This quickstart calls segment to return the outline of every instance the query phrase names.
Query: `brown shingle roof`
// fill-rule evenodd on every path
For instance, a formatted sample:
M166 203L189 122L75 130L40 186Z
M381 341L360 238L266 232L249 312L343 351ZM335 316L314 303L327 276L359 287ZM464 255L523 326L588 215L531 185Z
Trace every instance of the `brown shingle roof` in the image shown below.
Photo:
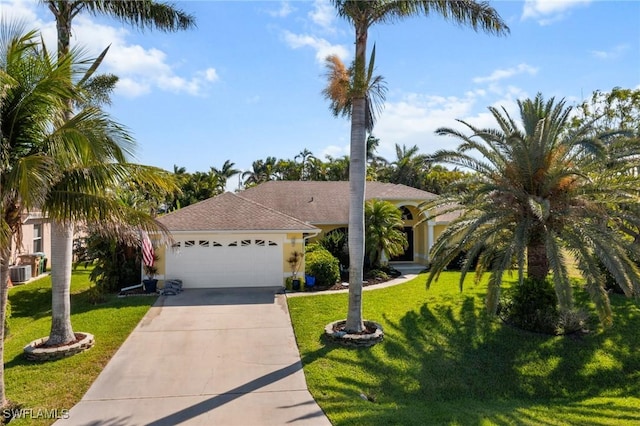
M315 227L293 217L233 193L228 192L220 195L183 208L163 216L157 219L171 231L217 231L248 230L255 231L262 230L305 231L318 231Z
M348 224L349 198L349 182L343 181L318 182L314 181L270 181L240 192L241 196L312 224ZM403 200L420 202L432 199L437 195L403 185L379 182L366 182L365 199L379 199L391 201L399 201Z

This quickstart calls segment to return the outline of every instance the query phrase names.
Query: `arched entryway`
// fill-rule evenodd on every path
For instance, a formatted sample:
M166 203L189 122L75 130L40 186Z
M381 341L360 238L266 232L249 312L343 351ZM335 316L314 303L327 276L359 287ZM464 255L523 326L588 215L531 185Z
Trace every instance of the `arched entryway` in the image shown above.
M402 213L402 218L405 225L403 231L407 237L408 245L405 251L401 255L393 257L389 260L394 261L400 261L413 262L415 259L415 240L414 229L413 227L416 221L417 213L414 206L398 206Z

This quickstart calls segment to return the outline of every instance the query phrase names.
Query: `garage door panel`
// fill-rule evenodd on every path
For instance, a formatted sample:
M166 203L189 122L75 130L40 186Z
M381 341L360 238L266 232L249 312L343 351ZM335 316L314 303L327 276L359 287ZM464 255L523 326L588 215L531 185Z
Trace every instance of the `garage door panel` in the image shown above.
M178 239L178 248L167 253L167 278L182 278L185 288L278 286L282 285L282 275L283 256L282 252L283 236L274 236L231 236L204 238L200 237Z

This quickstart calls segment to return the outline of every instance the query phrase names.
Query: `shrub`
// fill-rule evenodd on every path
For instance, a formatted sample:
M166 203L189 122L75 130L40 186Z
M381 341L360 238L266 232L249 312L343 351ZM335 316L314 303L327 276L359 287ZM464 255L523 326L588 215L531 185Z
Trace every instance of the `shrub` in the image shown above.
M569 311L561 312L558 317L558 320L556 328L556 334L569 334L577 332L581 332L585 331L587 323L588 318L588 314L586 312L579 310L571 310Z
M331 253L318 245L313 251L309 252L307 250L306 260L305 273L316 278L316 285L321 286L332 286L340 277L339 262Z
M313 252L317 250L324 250L324 249L319 243L315 242L314 243L310 243L305 246L305 253L308 254Z
M559 316L557 308L557 297L554 289L551 283L546 280L537 280L525 278L523 282L507 292L501 301L499 314L503 320L519 328L530 331L548 334L557 334Z
M328 233L321 239L318 242L321 246L328 250L332 255L338 259L340 265L344 268L349 268L348 238L348 234L340 229L338 229Z

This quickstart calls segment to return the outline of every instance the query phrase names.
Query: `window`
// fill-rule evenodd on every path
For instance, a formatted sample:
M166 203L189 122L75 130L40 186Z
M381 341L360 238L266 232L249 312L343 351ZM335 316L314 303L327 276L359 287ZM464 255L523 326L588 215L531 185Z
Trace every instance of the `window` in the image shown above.
M265 246L265 241L263 240L255 240L255 244L258 246Z
M207 240L200 240L199 242L199 246L202 247L209 247L209 241Z
M43 248L42 229L42 224L34 224L33 235L33 251L34 253L43 252Z
M269 241L268 244L270 246L277 246L278 244L272 241Z
M175 243L170 247L175 248L180 248L181 246L181 242L177 242Z
M185 248L189 247L193 247L195 245L195 241L193 240L188 240L184 242L184 246Z
M236 241L234 242L232 242L227 245L230 247L236 247L238 246L238 242Z
M413 216L411 212L407 207L403 206L401 208L402 215L402 219L406 221L407 220L413 220Z
M213 247L222 247L222 244L218 243L220 242L213 241L212 244Z
M241 246L247 246L251 245L251 240L241 240Z

